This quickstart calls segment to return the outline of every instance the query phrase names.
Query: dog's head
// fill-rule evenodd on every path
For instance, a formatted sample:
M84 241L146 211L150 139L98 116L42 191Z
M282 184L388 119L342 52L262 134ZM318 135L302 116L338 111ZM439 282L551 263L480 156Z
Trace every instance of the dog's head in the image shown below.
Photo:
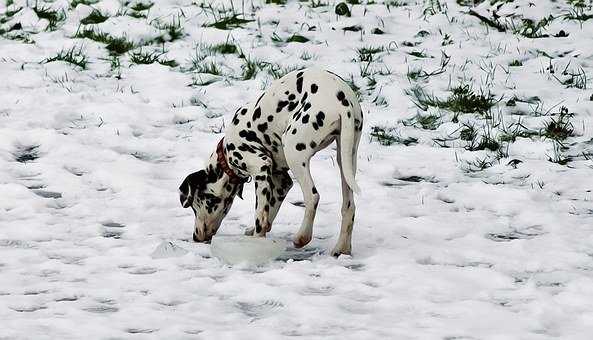
M209 168L209 169L197 171L187 176L179 187L180 203L185 208L191 207L194 212L195 220L193 238L195 242L208 242L216 233L229 210L233 202L235 195L239 194L242 189L242 184L233 184L228 181L228 177L224 176L221 170Z

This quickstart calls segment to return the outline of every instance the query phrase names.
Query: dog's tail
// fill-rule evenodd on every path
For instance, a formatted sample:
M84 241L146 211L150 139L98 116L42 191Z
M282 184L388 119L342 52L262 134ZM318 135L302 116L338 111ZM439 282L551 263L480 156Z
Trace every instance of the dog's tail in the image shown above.
M362 128L362 118L361 109L359 104L357 101L352 103L354 108L349 108L342 113L340 119L341 123L340 140L340 147L338 151L340 153L341 161L341 171L349 187L356 193L360 193L360 189L355 181L357 149L360 138L360 131L357 131L357 122ZM355 112L347 112L352 109Z

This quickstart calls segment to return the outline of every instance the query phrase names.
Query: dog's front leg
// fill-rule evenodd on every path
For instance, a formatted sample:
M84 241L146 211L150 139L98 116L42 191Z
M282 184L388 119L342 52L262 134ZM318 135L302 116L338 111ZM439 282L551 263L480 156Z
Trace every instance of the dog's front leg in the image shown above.
M276 199L274 191L275 189L270 165L262 165L260 168L260 172L254 177L256 198L255 215L255 236L265 237L267 232L271 231L271 224L272 220L270 214L270 210L274 207Z

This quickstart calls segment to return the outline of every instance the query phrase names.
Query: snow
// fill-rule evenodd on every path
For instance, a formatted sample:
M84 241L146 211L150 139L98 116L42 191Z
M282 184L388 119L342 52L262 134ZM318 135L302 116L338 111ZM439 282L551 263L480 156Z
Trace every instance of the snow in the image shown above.
M552 14L558 18L541 31L551 37L533 39L487 27L455 1L390 1L389 9L382 3L351 6L351 18L336 17L333 3L317 7L293 0L284 5L234 1L234 9L254 21L232 31L206 27L216 17L198 2L186 0L158 0L143 19L122 15L122 2L110 0L69 8L65 1L48 2L46 7L65 10L66 18L52 32L24 0L15 0L13 4L0 3L0 17L20 7L26 7L0 25L0 33L20 22L23 28L1 34L0 52L0 339L160 338L189 339L302 338L311 339L589 339L593 333L593 111L592 95L593 21L564 20L572 7L564 1L481 2L474 10L486 16L498 7L498 15L519 24L524 17L537 21ZM351 256L332 257L327 254L338 238L341 201L340 184L333 146L317 154L312 166L320 199L312 242L304 249L290 248L275 261L258 267L230 267L211 255L211 245L192 242L193 212L180 208L177 187L187 174L200 168L222 136L220 132L239 106L256 99L273 78L264 69L253 79L243 80L240 53L222 55L205 51L205 46L227 41L237 44L245 56L284 67L314 66L327 68L360 86L366 127L359 151L357 212ZM112 17L92 28L142 44L163 34L159 24L181 20L184 34L179 40L142 46L142 52L167 50L161 58L174 59L180 66L136 65L123 53L117 68L104 43L73 37L91 6ZM456 122L451 112L437 108L419 109L405 92L417 84L439 98L447 98L452 87L464 83L493 92L497 101L488 120L478 114L460 114ZM488 150L468 150L460 135L463 124L472 124L477 132L498 137L514 122L537 132L559 116L563 105L569 110L574 133L560 145L537 133L503 145L504 156ZM304 212L298 186L287 197L269 237L290 243ZM238 235L253 224L253 187L248 184L223 223L219 234ZM401 138L416 137L418 143L382 145L370 134L376 125L394 129ZM89 58L86 70L63 61L43 61L75 46ZM357 48L382 45L369 67L377 83L373 87L360 72L368 63L358 61ZM222 75L199 74L191 69L196 50L206 57L198 63L218 62ZM444 73L413 81L407 71L420 67L429 73L440 68L442 51L452 58ZM432 113L440 118L436 130L424 129L411 118ZM585 88L571 86L565 81L581 70L586 74ZM274 33L284 40L296 33L311 39L306 43L273 42ZM565 165L551 162L557 155L571 159ZM362 25L362 33L341 30L351 25ZM196 79L216 81L208 85L191 85ZM230 8L229 1L215 1L212 6ZM414 51L428 55L424 59L409 54ZM569 37L552 37L563 29ZM384 35L370 34L378 26ZM523 66L508 66L517 59Z

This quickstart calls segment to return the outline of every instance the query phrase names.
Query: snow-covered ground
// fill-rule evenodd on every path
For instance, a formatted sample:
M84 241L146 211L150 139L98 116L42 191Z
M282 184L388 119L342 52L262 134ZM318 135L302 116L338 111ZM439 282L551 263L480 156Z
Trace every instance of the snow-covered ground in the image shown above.
M307 339L592 339L593 330L593 21L590 1L477 1L409 0L347 5L352 16L336 16L336 3L319 1L266 4L261 0L226 2L176 0L120 2L115 0L41 1L13 0L0 3L0 339L118 339L135 337L161 339L274 339L300 337ZM209 255L209 245L192 243L193 214L179 206L177 187L185 175L200 168L221 137L220 130L239 106L255 99L274 78L293 69L312 65L328 68L358 86L366 121L360 151L358 181L361 187L351 257L334 258L324 253L334 245L339 230L340 186L333 148L320 152L312 164L321 199L311 244L302 250L291 249L282 259L262 267L228 267ZM297 186L289 194L269 237L289 240L298 227L303 211ZM243 201L237 200L218 233L239 234L253 223L253 188L247 185ZM154 258L150 254L165 240L190 251L180 257ZM254 20L223 29L223 18ZM85 20L94 9L103 14Z

